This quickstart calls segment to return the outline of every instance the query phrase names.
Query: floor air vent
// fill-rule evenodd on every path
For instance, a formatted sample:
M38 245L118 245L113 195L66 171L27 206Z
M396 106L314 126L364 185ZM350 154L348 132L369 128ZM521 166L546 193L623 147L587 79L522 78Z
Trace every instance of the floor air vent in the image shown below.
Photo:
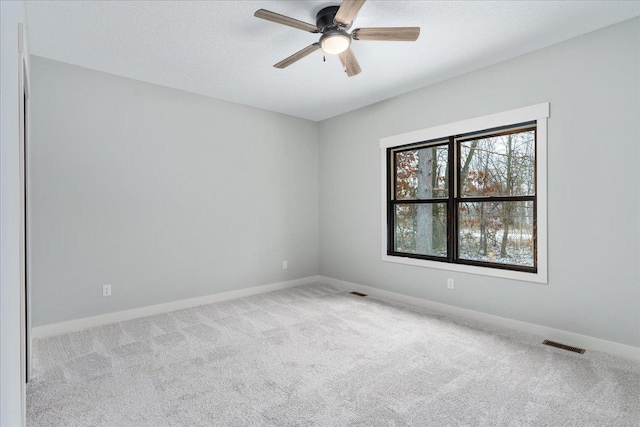
M353 292L349 292L353 295L361 297L365 297L368 295L363 293L362 293L354 291Z
M544 340L542 344L551 346L569 351L582 354L585 353L585 350L580 348L575 347L547 340Z

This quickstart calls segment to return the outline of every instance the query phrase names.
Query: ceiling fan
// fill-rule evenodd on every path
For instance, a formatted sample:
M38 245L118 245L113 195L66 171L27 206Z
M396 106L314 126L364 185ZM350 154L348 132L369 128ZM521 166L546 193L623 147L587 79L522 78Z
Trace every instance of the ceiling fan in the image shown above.
M274 65L275 68L285 68L320 48L327 54L338 55L346 73L350 77L361 73L361 68L350 46L352 40L416 41L420 32L420 27L358 28L349 33L353 20L365 2L365 0L343 0L342 5L325 7L316 14L316 25L311 24L264 9L260 9L254 13L256 17L313 33L321 33L319 41L297 52Z

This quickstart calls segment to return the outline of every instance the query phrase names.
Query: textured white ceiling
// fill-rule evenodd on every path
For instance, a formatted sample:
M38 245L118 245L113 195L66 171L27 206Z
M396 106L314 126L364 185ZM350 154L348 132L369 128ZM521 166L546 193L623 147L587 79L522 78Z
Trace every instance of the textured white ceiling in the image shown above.
M321 50L282 70L273 68L273 64L318 40L318 35L255 18L252 14L260 7L314 24L316 11L340 1L263 1L28 1L27 6L30 50L32 54L127 77L313 120L320 120L367 105L640 15L640 1L367 1L357 17L352 28L384 26L419 26L423 29L417 42L388 42L354 41L352 47L363 70L358 76L347 78L336 56L323 63Z

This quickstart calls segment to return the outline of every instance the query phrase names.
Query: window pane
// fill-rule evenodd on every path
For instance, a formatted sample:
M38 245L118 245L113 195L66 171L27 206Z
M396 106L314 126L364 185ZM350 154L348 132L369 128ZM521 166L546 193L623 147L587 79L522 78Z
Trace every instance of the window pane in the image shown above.
M426 147L414 150L395 152L396 182L396 196L397 200L408 199L448 198L448 145L442 145L435 147Z
M523 132L464 141L460 143L460 163L461 197L496 196L512 196L535 195L535 130L528 130Z
M437 203L421 204L400 204L395 206L395 235L394 250L398 252L447 257L447 230L446 226L447 210L447 203Z
M534 267L534 248L533 231L534 227L533 208L533 201L519 201L517 202L465 202L459 204L459 233L458 246L459 258L463 259Z

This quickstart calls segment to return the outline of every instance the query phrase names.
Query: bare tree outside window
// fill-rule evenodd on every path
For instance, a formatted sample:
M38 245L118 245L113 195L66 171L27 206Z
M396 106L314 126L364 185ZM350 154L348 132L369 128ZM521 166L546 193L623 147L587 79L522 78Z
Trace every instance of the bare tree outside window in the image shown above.
M418 254L447 257L447 243L446 239L447 225L448 171L448 145L441 145L399 152L395 154L396 174L395 184L396 190L396 199L401 200L409 200L417 203L397 204L395 210L396 239L395 246L397 251ZM439 199L446 199L441 203L434 203Z
M534 266L534 246L533 242L534 212L533 200L510 201L506 199L499 201L493 197L504 197L535 196L535 130L529 130L520 132L469 140L460 142L461 163L469 166L460 174L461 184L461 199L473 198L474 202L464 202L459 205L459 257L465 259L528 266ZM481 201L483 197L492 200Z

